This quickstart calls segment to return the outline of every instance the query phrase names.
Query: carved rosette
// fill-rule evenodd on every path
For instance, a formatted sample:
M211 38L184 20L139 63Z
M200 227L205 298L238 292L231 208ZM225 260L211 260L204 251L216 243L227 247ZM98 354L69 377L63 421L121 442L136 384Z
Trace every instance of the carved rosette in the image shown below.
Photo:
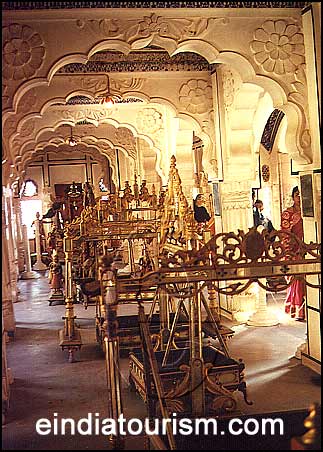
M33 30L30 26L17 24L15 23L3 28L2 32L3 50L3 68L2 72L3 78L9 82L12 81L16 81L32 77L41 66L45 55L45 48L43 40L39 34Z
M136 122L139 130L144 134L151 137L154 141L156 145L160 147L163 142L163 132L164 128L163 117L161 113L157 109L153 108L146 108L139 111L136 118Z
M268 20L263 23L262 27L256 29L254 33L254 40L250 42L250 47L254 55L255 60L257 64L261 65L264 71L278 75L293 74L300 65L304 63L304 43L303 34L299 32L299 27L295 24L289 23L285 20Z
M185 108L188 112L201 114L210 111L212 107L212 89L206 80L200 79L193 79L182 85L179 92L179 101L183 108Z
M163 127L163 118L161 113L157 109L153 108L146 108L140 111L139 110L136 120L138 126L142 132L148 135L154 134Z

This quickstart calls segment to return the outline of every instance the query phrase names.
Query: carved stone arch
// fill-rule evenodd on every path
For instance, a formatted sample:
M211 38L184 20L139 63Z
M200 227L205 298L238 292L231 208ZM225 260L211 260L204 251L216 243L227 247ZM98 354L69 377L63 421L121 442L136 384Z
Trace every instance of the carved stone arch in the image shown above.
M91 156L102 165L105 163L104 159L108 160L111 171L111 177L114 184L116 184L117 176L116 166L115 162L112 157L112 155L106 152L106 149L103 149L100 143L82 143L82 145L78 147L78 151ZM24 154L21 164L24 169L20 173L25 174L27 166L32 162L37 154L45 152L52 152L57 153L70 149L66 143L55 143L51 141L46 141L38 143L36 148L32 148ZM115 150L111 146L111 151Z
M194 51L207 59L211 63L224 63L234 65L238 70L243 71L243 79L248 82L258 84L266 89L273 96L275 108L279 108L285 112L288 120L288 127L286 139L289 151L293 153L294 159L306 164L311 161L310 137L306 127L306 119L301 105L291 102L288 98L289 92L281 77L272 78L271 76L257 75L255 69L256 65L251 63L248 58L236 52L226 52L222 51L206 40L180 36L174 38L161 36L153 32L148 32L148 36L138 36L138 23L130 27L135 29L129 33L128 31L122 32L123 39L104 39L98 43L93 44L87 52L81 53L75 52L57 59L47 70L47 76L31 79L23 83L14 94L13 106L5 111L15 112L20 99L28 90L41 85L48 85L59 68L66 64L73 62L85 63L92 54L107 47L114 50L119 50L126 53L133 49L143 48L150 44L154 44L168 51L171 56L177 52ZM163 17L164 22L168 19Z
M286 147L292 159L297 163L304 164L312 163L311 137L310 136L309 131L304 124L305 121L304 114L298 106L292 102L288 102L278 108L285 113L287 120L287 127L285 139Z
M179 43L175 50L169 56L173 56L179 53L188 52L192 52L198 54L207 60L209 64L217 63L218 56L220 51L212 44L204 40L198 39L192 39L190 40L186 40Z
M286 145L289 153L296 162L303 163L311 163L310 137L306 128L306 119L304 113L300 107L288 99L288 92L283 80L276 80L268 76L257 74L253 66L246 57L234 52L220 52L218 58L217 62L230 65L238 72L242 79L243 83L252 83L261 87L270 94L274 104L274 108L278 108L283 111L286 115L288 127L286 133Z
M112 125L115 129L122 128L126 128L130 130L134 137L141 138L148 142L150 146L154 149L156 153L160 154L161 150L157 147L151 137L140 133L137 130L132 124L124 123L120 123L115 119L107 117L97 121L93 120L93 118L83 117L88 121L98 126L104 124L108 124ZM48 131L55 132L60 125L68 124L72 126L76 125L78 121L74 118L71 117L70 119L62 117L57 119L52 126L48 127L38 128L40 129L34 128L33 132L33 136L29 140L27 146L28 146L32 143L37 147L37 141L44 132ZM18 126L20 131L25 124L26 124L27 120L31 120L36 118L41 120L44 116L32 114L25 118ZM26 144L22 144L19 151L24 152ZM18 155L16 161L19 157Z
M203 142L204 149L202 162L203 166L203 170L208 174L209 180L218 179L218 163L216 157L213 152L213 149L215 146L209 134L202 130L199 132L199 136Z
M151 147L157 155L156 170L160 177L164 180L166 176L159 165L160 163L160 159L161 149L156 145L151 137L144 134L139 133L135 127L131 124L125 123L119 123L116 119L109 117L98 120L88 117L83 118L97 126L106 123L110 124L117 128L124 127L128 128L136 137L141 138L148 142ZM173 111L175 115L191 124L191 127L198 132L201 132L201 127L198 121L191 115L184 113L179 113L175 105L168 100L156 97L157 98L150 98L151 102L157 103L161 105L165 105ZM42 114L32 113L22 118L18 126L20 131L23 126L27 126L28 121L40 120L48 112L49 112L54 103L59 103L56 101L64 99L62 100L65 105L65 99L61 98L59 99L55 98L55 100L49 100L42 106L41 110ZM72 118L69 119L65 118L60 118L53 124L53 128L57 128L60 124L67 123L74 127L76 121ZM20 144L16 147L20 152L24 152L25 146ZM37 125L35 132L38 138L40 132L37 132ZM20 158L17 154L16 159ZM209 138L205 140L208 142ZM135 95L138 95L137 91Z
M132 50L132 46L130 45L126 42L122 40L112 39L108 39L110 40L105 40L101 41L93 46L89 51L87 55L87 59L91 58L93 55L101 51L111 50L116 51L118 51L126 55L128 55L131 50Z

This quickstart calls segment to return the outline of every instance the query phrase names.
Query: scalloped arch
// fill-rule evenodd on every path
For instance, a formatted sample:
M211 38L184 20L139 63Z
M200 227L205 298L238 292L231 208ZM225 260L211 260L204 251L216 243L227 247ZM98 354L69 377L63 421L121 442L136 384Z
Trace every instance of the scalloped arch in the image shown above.
M199 39L195 39L193 40L188 40L182 41L172 53L171 56L173 56L179 53L188 52L193 52L198 54L203 57L207 60L209 64L217 63L217 58L219 54L219 50L214 46L206 41Z
M180 43L170 38L162 38L155 35L146 38L140 38L133 40L130 44L125 41L116 39L104 40L92 46L86 54L80 53L74 53L60 58L52 64L46 78L37 78L26 81L20 86L14 95L13 104L13 110L8 109L4 113L4 122L7 118L7 115L16 111L19 102L23 95L31 89L41 85L48 85L57 71L66 64L78 62L85 64L92 55L101 50L118 50L125 54L129 53L131 49L137 49L146 47L149 43L153 43L165 49L171 56L181 52L190 51L197 53L206 58L209 63L221 63L230 65L236 69L244 82L253 83L260 86L270 93L274 103L274 108L279 108L286 113L288 120L288 127L286 141L288 150L293 154L296 160L300 159L307 162L311 160L304 150L303 130L301 134L301 131L304 121L303 114L298 106L288 101L283 85L267 76L256 74L254 67L250 61L244 56L236 52L228 51L220 51L210 43L202 40L192 38ZM296 130L297 134L292 137Z
M99 43L95 44L89 51L87 57L88 59L96 53L101 51L112 50L119 51L127 56L131 50L131 47L127 42L119 40L114 39L110 39L108 40L104 40Z
M264 75L257 75L253 66L247 58L238 53L230 51L223 51L225 52L220 52L216 62L228 65L234 68L239 74L243 83L251 83L259 86L269 93L273 100L274 104L278 107L283 104L287 102L287 97L285 92L281 85L277 82L269 77Z
M97 143L83 143L79 150L84 153L92 156L98 161L102 163L104 158L108 159L112 172L112 178L115 184L116 182L115 178L117 173L115 163L107 153L100 147L100 143L104 141L108 142L108 140L104 140L100 139L102 140L97 140ZM38 153L47 151L57 153L61 151L62 149L66 151L68 147L64 142L60 143L55 143L51 140L49 141L45 141L38 143L36 151ZM33 159L35 154L35 150L32 146L31 149L27 150L24 155L22 160L18 163L23 167L21 173L25 173L25 169L28 165ZM119 150L122 147L118 146ZM123 147L121 151L124 151Z

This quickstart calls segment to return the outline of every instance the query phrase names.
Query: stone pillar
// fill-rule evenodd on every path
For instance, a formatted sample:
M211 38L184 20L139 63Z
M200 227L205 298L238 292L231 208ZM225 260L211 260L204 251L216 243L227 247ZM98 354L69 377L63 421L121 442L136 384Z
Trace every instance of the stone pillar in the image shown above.
M221 199L223 228L223 232L233 232L237 234L239 230L243 230L246 234L253 225L251 187L248 182L243 182L233 181L220 184L221 190ZM251 287L240 295L228 296L220 295L220 307L225 309L221 313L240 323L247 322L251 312L256 310L257 299L256 292Z
M33 267L34 270L42 271L47 269L47 266L42 262L41 257L41 229L40 214L38 211L36 214L36 219L34 222L35 231L36 251L36 262Z
M18 296L17 282L18 280L18 263L16 242L16 238L14 229L15 225L15 220L12 214L12 189L5 189L6 196L5 194L3 205L4 209L4 214L3 223L5 231L5 240L7 241L8 251L8 261L10 280L10 284L12 295L12 301L16 303Z
M10 398L10 386L13 382L13 378L11 370L8 366L7 363L6 340L7 334L3 326L2 333L2 424L6 423L6 416L9 408ZM3 323L4 325L4 318Z
M24 253L25 259L25 271L22 273L21 278L24 279L33 279L38 277L38 276L33 270L32 272L31 262L30 251L30 247L27 230L27 227L28 226L24 225L22 226L23 232Z
M187 131L184 131L178 131L176 138L176 159L177 165L179 169L179 173L182 183L182 187L184 195L186 196L190 205L192 204L192 181L194 173L194 164L193 159L187 159L187 150L192 149L193 143L193 134L191 130Z
M14 197L13 202L13 204L15 215L17 231L17 247L18 269L20 273L24 271L24 255L23 234L22 227L21 206L21 202L19 197Z
M250 326L262 327L265 326L273 326L278 325L279 321L276 315L268 309L266 298L266 291L262 287L258 286L258 304L257 309L251 316L246 323ZM264 285L266 282L265 280L260 280Z
M15 319L13 305L13 296L11 288L10 274L9 265L9 260L8 243L6 235L6 229L4 211L2 211L3 216L2 217L2 307L3 325L5 332L10 335L14 335L15 331Z

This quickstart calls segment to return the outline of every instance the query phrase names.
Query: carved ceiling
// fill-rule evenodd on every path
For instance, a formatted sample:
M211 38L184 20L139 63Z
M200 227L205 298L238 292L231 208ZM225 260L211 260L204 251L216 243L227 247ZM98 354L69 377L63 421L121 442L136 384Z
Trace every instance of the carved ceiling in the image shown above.
M128 72L145 72L168 71L213 71L215 66L208 63L206 59L195 53L189 52L178 54L172 57L165 51L157 48L145 48L144 50L138 51L133 51L126 55L120 52L109 51L99 52L92 56L88 63L84 64L78 63L69 64L60 69L57 73L95 73Z
M170 8L168 7L175 8L303 8L309 5L312 2L264 1L260 2L230 1L226 1L222 2L218 1L200 1L188 2L184 1L176 2L158 2L136 1L85 1L81 2L61 1L27 2L29 1L13 2L2 2L2 10L23 10L46 9L103 8Z
M210 74L215 71L216 64L209 64L206 59L196 53L188 52L183 53L170 57L167 51L161 49L155 46L150 46L139 51L131 51L128 55L115 51L104 51L95 53L86 64L78 63L67 64L58 71L58 74L88 75L93 77L93 74L109 74L110 76L115 73L159 72L163 71L168 72L207 72ZM81 95L71 97L66 103L66 105L92 105L99 104L100 99L92 99L91 98ZM142 103L143 101L135 97L127 97L116 101L116 103ZM114 89L120 89L120 86L113 86ZM113 84L118 83L113 80Z
M303 111L306 100L298 102L299 94L295 90L302 85L302 65L304 61L304 52L300 22L301 8L308 6L308 2L113 2L2 2L2 10L24 10L28 12L7 13L8 23L3 27L5 36L3 100L6 110L6 136L13 163L21 165L23 152L29 152L29 144L37 142L40 131L57 127L56 114L61 122L66 117L66 123L75 124L82 120L94 121L98 134L106 122L131 126L137 132L131 121L138 116L134 111L144 109L152 100L163 106L163 116L167 107L170 111L169 116L176 115L183 121L190 121L190 127L198 133L204 132L203 140L213 143L210 133L212 120L212 73L224 64L236 67L242 79L251 83L258 71L260 75L256 80L262 83L278 105L283 104L285 97ZM122 95L129 105L118 105L110 114L99 111L96 99L108 92ZM259 19L253 10L247 27L240 28L245 40L237 33L232 32L235 23L240 23L240 15L248 17L249 11L240 12L239 8L263 8ZM286 32L289 52L283 63L278 62L280 51L270 39ZM24 33L28 36L30 49L24 53L24 43L13 60L17 33ZM141 8L145 11L82 11L75 11L82 8ZM233 8L225 13L211 12L197 18L195 8ZM56 44L66 31L66 52L65 56ZM170 8L192 8L179 15L168 17ZM28 10L38 10L35 15L35 28L25 22L29 16ZM269 50L262 51L268 40L274 56L269 62ZM297 122L299 116L290 108L291 123ZM68 27L59 19L64 12L70 22ZM277 80L284 78L284 91L277 88ZM273 11L264 8L276 8L277 20L269 19ZM307 125L304 119L300 132L302 139ZM37 89L30 89L33 77L37 82ZM150 139L151 145L157 148L157 137ZM119 119L125 112L129 115L128 121ZM166 13L159 11L148 11L156 7L165 9ZM215 156L211 152L207 162L215 161ZM295 12L282 10L290 7L299 9ZM267 26L277 32L267 34ZM50 91L46 82L51 74ZM23 90L19 85L24 79L26 83ZM15 92L15 103L11 109L12 99ZM260 59L265 51L266 60ZM271 76L276 82L270 85ZM47 35L54 37L47 42ZM163 149L165 142L157 150ZM288 90L289 83L293 90ZM28 108L33 112L28 115ZM304 146L309 147L307 140Z

